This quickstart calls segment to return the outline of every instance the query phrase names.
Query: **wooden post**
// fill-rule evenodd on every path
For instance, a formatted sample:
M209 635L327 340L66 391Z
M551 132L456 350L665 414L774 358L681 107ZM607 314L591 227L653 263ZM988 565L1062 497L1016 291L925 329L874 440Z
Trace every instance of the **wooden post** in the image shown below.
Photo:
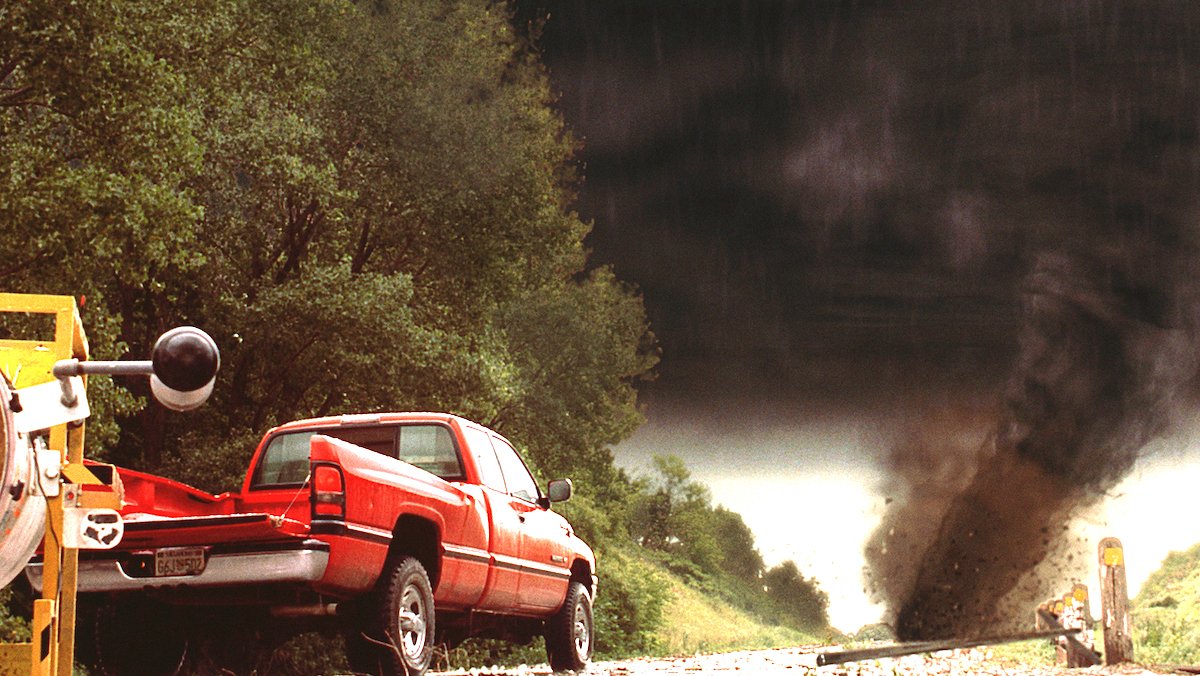
M1068 648L1065 641L1059 639L1055 641L1056 647L1056 666L1065 667L1069 666L1068 655ZM1058 626L1062 626L1061 623L1065 608L1062 598L1053 600L1050 606L1050 612L1059 623Z
M1101 589L1101 606L1106 664L1110 665L1133 661L1133 650L1131 624L1123 547L1119 539L1113 538L1105 538L1100 543L1098 548Z
M1073 641L1060 641L1065 644L1065 666L1069 668L1089 667L1099 663L1099 659L1093 648L1093 626L1088 599L1088 591L1086 585L1076 582L1070 593L1064 595L1062 601L1064 608L1061 622L1064 627L1078 629L1079 633Z
M1080 582L1076 581L1073 585L1072 592L1072 596L1075 600L1082 608L1082 617L1090 632L1094 627L1095 619L1092 613L1089 590L1087 586Z
M1094 666L1100 663L1101 657L1089 645L1085 645L1079 638L1079 629L1075 627L1064 627L1059 617L1055 616L1052 612L1044 609L1039 609L1038 613L1044 625L1061 632L1056 640L1058 660L1058 666ZM1067 661L1070 655L1074 655L1073 659L1078 664L1071 664Z
M1036 631L1043 631L1051 628L1047 622L1043 619L1043 612L1048 613L1052 613L1054 603L1056 599L1048 599L1038 606L1034 613L1035 619L1034 625Z

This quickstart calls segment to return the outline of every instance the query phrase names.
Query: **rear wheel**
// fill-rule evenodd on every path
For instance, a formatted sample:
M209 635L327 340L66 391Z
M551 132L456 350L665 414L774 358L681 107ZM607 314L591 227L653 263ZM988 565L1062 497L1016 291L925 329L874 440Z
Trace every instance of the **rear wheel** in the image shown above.
M354 670L391 676L418 676L426 671L431 662L435 627L432 589L425 567L415 557L401 556L389 560L381 581L377 598L360 616L360 622L356 622L361 633L356 635L352 628L347 637L347 653Z
M562 607L546 622L545 635L547 652L550 665L555 671L580 670L585 669L591 657L594 639L593 613L590 593L581 583L572 581Z
M79 661L90 666L93 673L109 675L131 674L170 675L178 673L183 664L188 646L185 614L179 609L138 596L129 595L106 598L93 598L81 597L77 617L77 654Z

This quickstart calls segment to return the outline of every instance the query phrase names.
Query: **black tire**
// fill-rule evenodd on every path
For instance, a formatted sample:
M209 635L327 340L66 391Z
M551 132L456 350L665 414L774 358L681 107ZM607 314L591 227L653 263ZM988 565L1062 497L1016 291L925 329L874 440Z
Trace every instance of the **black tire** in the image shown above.
M188 642L183 613L176 608L134 595L100 599L84 599L77 608L77 659L91 668L92 673L107 675L140 674L165 676L176 674L181 670L188 648ZM137 627L137 631L130 631L129 627Z
M347 656L356 671L387 676L419 676L427 670L432 660L435 623L432 588L425 568L416 558L401 556L389 560L380 581L376 598L365 608L358 621L352 619L346 642ZM353 629L357 624L358 632Z
M594 623L591 594L581 583L572 580L562 607L545 624L545 639L548 657L551 668L556 671L577 671L585 669L591 658L594 641Z

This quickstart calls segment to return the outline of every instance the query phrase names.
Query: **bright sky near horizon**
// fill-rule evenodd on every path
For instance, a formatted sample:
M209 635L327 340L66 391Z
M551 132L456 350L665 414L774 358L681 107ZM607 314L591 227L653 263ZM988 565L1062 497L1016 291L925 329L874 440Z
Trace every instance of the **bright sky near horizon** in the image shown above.
M677 454L688 464L694 478L711 488L714 502L740 513L756 537L757 545L768 565L794 559L803 574L817 579L830 598L829 614L833 626L848 633L881 619L884 606L872 603L865 591L863 545L883 516L886 498L878 489L883 474L871 465L855 463L848 459L864 457L863 441L850 430L822 430L825 443L838 448L804 456L752 445L750 438L744 448L726 444L722 462L713 463L714 440L702 445L696 440L712 431L672 424L671 428L649 426L616 449L616 462L636 472L648 472L654 454ZM1195 514L1195 491L1200 485L1200 446L1193 445L1147 457L1092 513L1078 520L1077 527L1088 543L1087 560L1093 560L1096 545L1104 536L1120 537L1125 547L1129 589L1132 597L1168 554L1200 543L1200 519L1182 517ZM794 432L793 443L812 443L817 435ZM1094 564L1086 582L1097 595L1098 579ZM772 447L785 439L782 431L774 436ZM816 466L808 466L814 455L823 457Z

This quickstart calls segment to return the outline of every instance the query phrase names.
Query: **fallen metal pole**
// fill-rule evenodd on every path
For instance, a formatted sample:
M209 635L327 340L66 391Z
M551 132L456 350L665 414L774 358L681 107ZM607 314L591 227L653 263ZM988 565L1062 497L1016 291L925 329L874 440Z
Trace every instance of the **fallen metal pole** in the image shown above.
M960 649L1066 636L1076 633L1077 630L1060 629L1031 632L1004 636L984 637L972 639L949 639L930 641L904 643L882 647L847 650L822 653L817 656L817 666L824 666L889 657L895 657L947 650Z
M1081 643L1075 636L1080 630L1073 630L1064 636L1070 647L1079 656L1090 662L1089 666L1099 665L1101 661L1101 655L1089 647ZM1038 609L1037 614L1045 624L1051 627L1062 627L1057 618L1053 615L1044 609Z

